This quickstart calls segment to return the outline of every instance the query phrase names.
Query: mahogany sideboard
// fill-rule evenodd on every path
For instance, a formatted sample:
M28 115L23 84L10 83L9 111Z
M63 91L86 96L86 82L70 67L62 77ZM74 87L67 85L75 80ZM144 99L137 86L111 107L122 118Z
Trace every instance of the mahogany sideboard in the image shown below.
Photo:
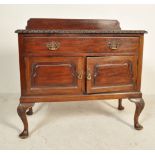
M123 111L122 99L127 98L136 105L136 108L134 116L134 125L135 129L140 130L144 127L138 123L139 116L144 107L144 102L141 91L141 79L142 65L143 47L144 33L148 33L143 30L121 30L119 22L116 20L90 19L47 19L33 18L28 20L26 28L14 31L18 33L19 51L20 74L21 86L21 92L20 103L17 109L18 114L22 121L25 128L19 136L22 138L28 137L28 124L26 114L32 116L33 112L32 108L35 102L53 102L72 101L93 100L114 99L118 99L118 109Z

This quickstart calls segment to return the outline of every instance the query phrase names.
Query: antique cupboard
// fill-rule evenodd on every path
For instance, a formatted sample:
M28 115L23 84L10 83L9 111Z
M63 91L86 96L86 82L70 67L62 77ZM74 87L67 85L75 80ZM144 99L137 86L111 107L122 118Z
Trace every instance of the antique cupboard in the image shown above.
M26 114L32 115L32 107L34 103L41 102L77 101L88 100L118 99L119 102L118 107L119 110L123 110L122 101L123 98L127 98L132 102L136 103L136 108L134 118L134 127L138 130L142 129L142 127L139 123L138 119L140 114L144 107L144 100L142 99L141 86L142 59L144 34L147 31L141 30L121 30L118 20L78 19L37 19L36 18L28 20L26 29L22 30L16 30L16 33L18 33L19 49L20 75L21 83L21 92L20 103L17 109L17 111L24 125L24 129L20 136L22 138L26 138L28 135L28 124Z

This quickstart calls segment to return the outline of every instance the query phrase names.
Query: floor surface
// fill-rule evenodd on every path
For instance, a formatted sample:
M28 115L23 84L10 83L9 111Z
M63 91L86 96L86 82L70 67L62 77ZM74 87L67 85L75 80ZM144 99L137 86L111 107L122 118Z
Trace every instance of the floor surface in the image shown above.
M144 125L144 129L140 131L135 130L133 127L133 118L135 107L134 103L132 103L127 100L123 100L123 104L125 107L125 111L118 111L116 107L117 107L117 100L90 101L78 102L50 103L36 103L34 107L34 115L28 116L29 124L29 128L30 136L26 139L22 139L18 138L18 134L20 133L23 128L22 122L18 116L16 110L18 103L18 95L0 95L0 106L1 110L0 115L0 149L66 149L70 150L75 149L155 149L155 96L144 96L145 101L146 105L140 117L140 122Z

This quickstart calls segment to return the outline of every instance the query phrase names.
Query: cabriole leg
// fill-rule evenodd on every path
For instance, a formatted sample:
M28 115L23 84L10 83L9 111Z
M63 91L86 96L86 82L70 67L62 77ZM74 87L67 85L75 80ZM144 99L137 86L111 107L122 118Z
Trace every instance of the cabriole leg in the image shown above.
M143 99L141 98L136 98L134 99L129 99L130 101L136 104L136 108L134 116L134 126L136 130L140 130L144 128L143 127L139 122L139 117L145 105L145 103Z
M118 110L124 110L124 107L122 105L122 99L119 99L118 102Z
M28 132L28 123L26 113L26 111L30 109L31 108L33 108L31 107L35 104L33 103L20 103L17 108L17 112L22 121L24 126L24 130L20 133L19 137L23 139L28 137L29 133Z

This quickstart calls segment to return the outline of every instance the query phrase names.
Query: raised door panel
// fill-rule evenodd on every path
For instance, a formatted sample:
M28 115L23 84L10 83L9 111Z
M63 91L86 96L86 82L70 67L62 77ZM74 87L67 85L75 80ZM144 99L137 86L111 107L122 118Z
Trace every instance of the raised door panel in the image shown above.
M84 86L83 76L84 70L84 59L80 57L27 57L26 59L25 57L26 68L27 94L76 94L80 94L83 92Z
M136 90L137 66L137 57L135 56L110 56L108 57L88 57L87 60L87 93L93 93L112 92L117 92L130 91L134 91Z

